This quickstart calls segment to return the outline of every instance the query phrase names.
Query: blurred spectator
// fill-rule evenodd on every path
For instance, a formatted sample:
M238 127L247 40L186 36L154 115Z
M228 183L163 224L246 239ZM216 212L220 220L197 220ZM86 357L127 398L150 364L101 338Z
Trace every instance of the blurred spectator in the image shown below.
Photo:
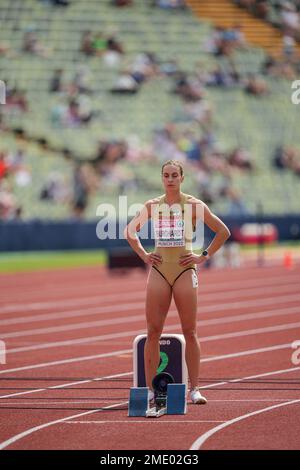
M22 48L23 52L26 52L30 54L36 55L40 57L47 58L50 56L50 50L44 46L41 42L37 37L36 33L33 31L27 31L24 35L23 40L23 44Z
M88 204L89 196L94 191L98 188L99 184L98 180L92 168L89 164L80 164L75 164L73 179L73 189L72 206L73 216L79 219L83 218L86 209Z
M93 55L94 51L93 46L93 35L91 31L85 31L82 35L81 41L80 52L81 52L88 56Z
M133 77L130 71L123 71L119 76L110 91L114 93L125 93L134 94L138 92L140 87L138 83Z
M235 1L239 6L244 7L251 11L251 13L258 17L259 18L263 19L267 19L268 18L271 7L271 6L268 0L235 0Z
M298 34L300 31L300 18L295 5L291 2L288 1L283 3L280 14L281 18L281 23L283 28L286 33L289 33L294 36Z
M206 51L214 55L217 55L220 49L223 37L223 34L225 30L224 28L219 26L215 26L212 31L210 35L206 40L204 44L204 47Z
M97 33L95 37L93 38L92 45L93 54L97 56L101 56L106 50L107 48L107 40L102 33Z
M229 165L233 167L239 168L239 169L252 171L254 168L251 159L250 153L246 150L242 148L236 148L231 152L229 153L228 160Z
M166 9L183 9L186 7L185 0L155 0L155 6Z
M77 93L91 94L92 90L91 86L92 74L90 68L85 64L79 64L77 68L77 70L72 81Z
M70 5L70 1L72 0L39 0L42 2L46 4L49 4L53 6L61 6L65 7Z
M107 51L113 51L118 53L122 55L123 53L124 55L124 48L121 43L122 42L119 42L114 34L111 34L107 39Z
M85 31L82 36L81 40L80 51L81 52L88 56L93 55L100 57L104 56L106 54L110 54L114 53L119 59L125 53L124 48L121 42L117 38L115 33L111 33L106 36L101 32L94 34L90 31Z
M15 217L17 209L18 208L15 196L14 196L11 188L7 180L0 180L0 220L7 220L12 219Z
M12 110L16 110L22 112L27 112L28 110L28 103L24 92L19 90L16 88L10 88L9 86L6 90L6 105L5 109Z
M248 78L245 82L245 92L251 95L256 96L264 96L268 94L269 94L269 88L267 83L261 78L260 77L253 74L248 74Z
M7 176L9 169L9 165L7 161L7 156L5 152L0 151L0 181L6 176Z
M128 6L132 5L133 1L134 0L111 0L112 5L118 7Z
M119 64L122 57L125 53L124 48L120 41L118 41L115 35L116 34L110 34L108 37L106 50L103 56L103 59L106 65L113 67Z
M62 84L63 70L61 69L56 69L54 72L52 77L50 81L49 91L52 93L58 93L63 91L63 82Z
M43 200L52 201L56 203L63 203L67 202L70 195L70 192L68 186L65 181L63 176L57 172L52 172L47 176L47 180L43 186L40 193L40 199Z
M230 87L241 84L240 75L237 71L233 66L228 71L224 66L223 68L219 63L212 71L207 74L206 81L205 85L209 86Z
M300 151L292 147L278 147L275 151L273 159L273 165L276 169L281 170L290 170L298 176L300 176Z

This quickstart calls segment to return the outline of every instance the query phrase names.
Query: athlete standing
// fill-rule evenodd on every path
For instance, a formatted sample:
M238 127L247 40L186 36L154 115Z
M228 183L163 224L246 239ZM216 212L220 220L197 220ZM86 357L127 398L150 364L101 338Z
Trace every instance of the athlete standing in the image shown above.
M204 404L208 401L202 396L198 387L198 381L200 365L200 346L197 334L198 280L196 266L206 261L223 245L230 235L230 231L222 221L210 211L206 204L192 196L182 193L180 188L184 178L183 168L181 163L175 160L169 160L162 166L162 180L165 191L164 195L146 202L142 210L133 218L125 229L124 234L132 248L147 264L151 265L147 283L146 304L147 336L144 352L146 383L150 390L150 398L152 398L152 380L156 373L160 359L159 341L173 295L180 319L183 333L186 343L186 359L191 389L191 399L193 403ZM192 234L199 220L208 226L215 234L211 243L200 255L194 254L192 250ZM155 249L153 253L148 253L143 247L137 235L141 228L150 218L154 221L155 243Z

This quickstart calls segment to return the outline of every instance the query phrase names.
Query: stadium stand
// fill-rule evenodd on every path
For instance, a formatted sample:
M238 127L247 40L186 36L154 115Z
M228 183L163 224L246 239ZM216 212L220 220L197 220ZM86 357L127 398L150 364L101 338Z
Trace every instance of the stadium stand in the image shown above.
M254 211L260 201L268 213L298 212L299 208L299 162L300 138L296 124L300 109L291 103L291 78L295 77L300 62L269 58L268 51L250 46L247 39L239 41L231 35L236 24L227 24L219 44L220 34L208 20L196 17L189 8L162 8L147 0L133 1L121 8L105 0L89 0L88 4L75 0L59 5L54 2L34 0L15 1L1 0L0 58L0 77L7 85L7 105L1 106L0 183L0 218L95 218L98 203L105 202L116 203L119 194L127 194L130 203L143 201L160 191L159 173L162 161L172 156L187 161L190 176L183 189L205 199L218 213L245 214Z

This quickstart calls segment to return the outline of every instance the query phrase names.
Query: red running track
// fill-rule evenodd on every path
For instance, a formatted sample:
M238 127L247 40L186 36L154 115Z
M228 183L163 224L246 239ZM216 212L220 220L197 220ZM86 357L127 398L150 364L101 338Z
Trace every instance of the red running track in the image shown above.
M184 416L164 416L157 420L127 418L127 402L132 379L132 341L137 334L145 332L144 308L146 275L138 271L125 276L111 276L102 268L87 268L0 276L0 339L6 342L7 354L6 365L0 365L0 410L1 418L0 449L141 449L145 450L232 449L299 449L300 421L300 353L291 345L300 339L300 266L296 265L290 270L274 265L267 267L245 267L234 270L200 271L198 334L201 339L202 363L199 382L208 401L206 406L188 405L188 413ZM165 332L180 332L180 324L173 302L165 326Z

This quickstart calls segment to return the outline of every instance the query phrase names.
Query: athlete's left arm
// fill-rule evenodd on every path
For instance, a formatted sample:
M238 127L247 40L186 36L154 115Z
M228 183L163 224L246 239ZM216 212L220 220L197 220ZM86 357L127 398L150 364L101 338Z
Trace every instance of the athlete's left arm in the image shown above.
M202 203L204 207L203 208L204 223L214 232L215 232L215 236L210 244L206 249L208 252L209 256L212 256L226 241L231 235L230 231L223 221L214 214L211 211L206 204Z
M208 226L215 234L214 238L210 244L206 249L210 258L225 242L229 238L231 234L227 226L214 214L210 210L206 204L199 200L196 199L192 201L192 217L194 222L200 220ZM198 255L194 253L189 253L181 256L179 264L183 266L186 266L192 263L200 264L208 259L208 258L202 255Z

